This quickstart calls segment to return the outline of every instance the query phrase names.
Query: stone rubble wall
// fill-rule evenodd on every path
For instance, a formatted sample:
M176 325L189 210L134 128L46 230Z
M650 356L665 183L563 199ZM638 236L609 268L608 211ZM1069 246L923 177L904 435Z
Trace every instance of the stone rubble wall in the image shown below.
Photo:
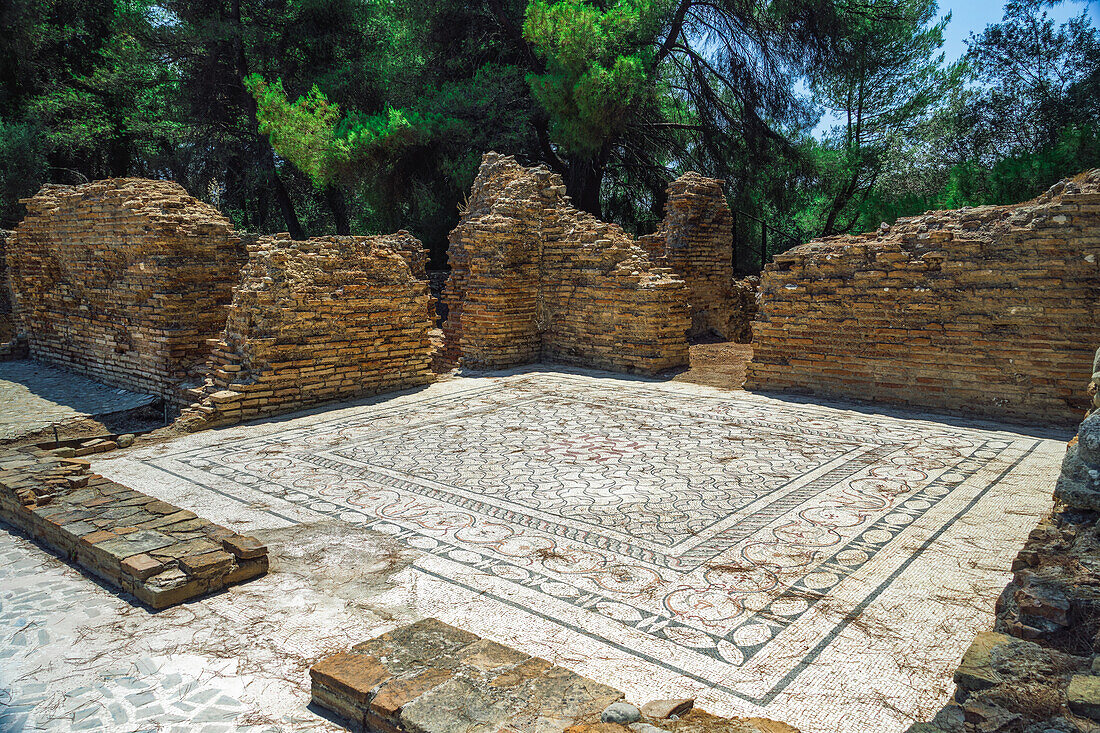
M245 249L229 222L216 209L189 196L182 187L174 182L124 178L73 186L46 185L35 196L23 201L28 213L8 242L8 261L19 329L27 337L31 358L65 367L111 385L157 394L174 403L181 400L180 384L195 377L209 353L207 341L223 329L232 291L245 257Z
M7 361L17 359L23 359L27 357L27 347L25 341L19 337L12 300L9 274L7 262L7 243L13 235L13 231L0 229L0 361Z
M1090 366L1091 352L1085 345L1100 342L1100 169L1056 184L1042 196L1026 204L934 212L902 220L873 234L820 239L777 256L763 273L761 310L754 325L754 359L748 370L748 389L791 390L977 414L1018 421L1073 424L1086 406L1079 376Z
M994 631L980 633L967 651L953 677L957 687L953 701L928 722L916 723L909 733L969 733L973 731L1088 731L1100 729L1100 512L1100 412L1094 412L1081 423L1076 437L1070 443L1054 489L1055 509L1038 523L1012 565L1013 577L997 601Z
M1100 408L1100 349L1098 349L1095 355L1093 366L1093 373L1088 387L1087 394L1091 401L1089 409L1090 414L1094 411Z
M233 296L223 336L213 341L205 386L191 391L196 404L181 417L203 428L283 412L334 399L391 391L431 382L430 295L424 272L423 245L405 231L391 235L320 237L293 242L285 235L263 237L248 247L249 258Z
M617 225L601 222L570 205L561 178L543 167L525 169L511 157L490 153L485 155L462 220L449 237L451 274L443 294L449 317L444 325L446 359L464 368L497 369L545 359L621 371L653 374L687 364L688 294L683 282L668 268L655 265L640 245Z
M683 279L688 289L691 320L689 338L716 336L726 340L737 340L739 321L743 312L736 298L733 263L732 215L720 180L703 177L689 171L668 186L664 218L655 234L640 237L639 241L657 265L670 268Z
M728 332L725 334L728 340L745 344L751 343L753 338L753 323L759 310L759 300L760 278L756 276L747 276L733 281L731 292L731 318Z

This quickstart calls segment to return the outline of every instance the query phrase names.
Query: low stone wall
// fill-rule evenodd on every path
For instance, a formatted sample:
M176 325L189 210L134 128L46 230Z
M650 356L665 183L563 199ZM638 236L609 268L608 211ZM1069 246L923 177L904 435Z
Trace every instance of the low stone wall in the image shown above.
M268 568L267 549L257 541L212 523L189 512L91 473L86 462L59 457L73 454L72 447L54 451L33 448L0 454L0 518L95 576L132 595L152 609L165 608L265 573Z
M8 242L8 261L19 329L28 339L31 357L80 372L110 385L157 394L174 402L179 400L179 384L193 377L210 352L206 342L224 329L227 308L246 252L227 219L212 207L189 196L177 183L140 179L111 179L72 187L46 184L36 196L23 201L28 213Z
M798 391L887 402L1029 422L1075 423L1086 406L1079 379L1091 363L1091 351L1083 345L1100 342L1100 169L1061 183L1027 204L927 213L867 235L822 239L778 255L763 274L761 311L754 325L754 360L749 366L747 389Z
M929 723L914 724L909 733L969 733L973 731L1083 731L1100 729L1100 553L1100 412L1094 412L1082 422L1076 438L1070 443L1054 490L1055 508L1031 534L1012 566L1013 578L998 600L994 631L980 633L966 653L954 677L957 687L954 700Z
M325 237L296 242L282 236L262 238L249 247L249 260L235 289L222 339L214 340L205 386L191 392L198 405L185 412L183 419L204 427L284 412L328 400L396 390L426 383L432 379L429 335L431 298L423 269L423 246L405 231L393 235Z
M664 219L656 233L638 238L656 265L670 268L684 281L687 288L691 322L689 338L716 337L735 341L742 314L734 289L732 230L732 216L720 180L707 178L690 171L668 186Z
M489 153L483 159L465 214L450 236L451 275L443 294L449 315L444 325L447 358L461 366L478 369L501 368L545 359L621 371L652 374L687 364L688 290L670 268L656 266L640 244L616 225L604 223L571 207L560 177L543 168L525 169L510 157Z

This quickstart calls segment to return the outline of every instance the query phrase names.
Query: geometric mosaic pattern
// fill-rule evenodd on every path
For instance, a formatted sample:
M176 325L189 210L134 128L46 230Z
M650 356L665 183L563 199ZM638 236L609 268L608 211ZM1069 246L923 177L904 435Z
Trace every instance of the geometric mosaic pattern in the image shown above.
M353 412L285 424L259 434L148 454L140 460L146 468L229 496L262 498L387 533L431 558L417 565L421 572L579 632L598 642L757 705L764 705L789 686L857 613L882 593L931 544L1046 441L1014 434L818 407L752 395L670 389L658 384L563 374L518 375L425 397L377 400ZM850 609L839 618L814 612L827 605Z

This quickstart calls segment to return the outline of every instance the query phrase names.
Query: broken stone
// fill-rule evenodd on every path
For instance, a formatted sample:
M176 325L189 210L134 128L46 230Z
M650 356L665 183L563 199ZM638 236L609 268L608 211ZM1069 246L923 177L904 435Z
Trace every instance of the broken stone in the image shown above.
M146 554L140 554L127 558L122 561L121 567L124 572L140 580L144 580L160 572L166 566L161 561L157 560Z
M627 724L639 721L641 716L641 711L635 706L629 703L623 702L616 702L605 708L601 714L601 722L610 723Z
M1072 711L1096 721L1100 721L1100 676L1092 675L1074 675L1070 680L1066 693L1067 704Z
M267 553L267 548L258 540L253 537L247 536L236 535L224 538L221 541L224 549L239 558L248 559L259 557Z
M231 568L234 561L232 555L221 550L216 550L199 555L190 555L182 557L179 562L181 567L189 576L197 578L209 578L223 574Z
M1070 445L1064 458L1060 475L1057 481L1054 494L1056 498L1070 507L1100 512L1100 412L1094 412L1081 423L1076 442Z
M666 719L670 718L674 715L679 717L684 715L694 707L694 699L686 699L658 700L652 701L647 703L641 707L641 713L647 717L658 719Z
M992 667L992 653L997 647L1017 641L1014 637L994 632L980 632L964 654L962 662L954 675L954 682L967 691L976 691L991 688L1001 680Z
M134 434L121 434L117 439L117 444L119 448L127 448L134 444L135 438Z
M361 703L367 703L370 695L378 686L393 677L387 668L378 660L368 655L351 653L338 653L322 660L310 667L310 676L312 681L344 694Z

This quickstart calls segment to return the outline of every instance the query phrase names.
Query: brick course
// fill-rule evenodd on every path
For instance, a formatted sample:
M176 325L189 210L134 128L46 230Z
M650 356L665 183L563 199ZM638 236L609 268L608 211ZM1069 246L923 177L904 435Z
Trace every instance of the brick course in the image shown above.
M451 276L443 293L449 316L444 324L447 357L461 366L479 369L501 368L545 359L621 371L652 374L687 364L688 293L682 280L666 267L656 266L638 242L616 225L604 223L572 207L560 178L545 168L525 169L512 158L491 153L485 155L462 220L450 236Z
M62 366L111 385L158 394L174 402L179 399L179 384L193 377L208 355L207 339L216 336L224 326L227 307L246 252L227 219L214 208L191 197L174 182L126 178L105 180L73 187L47 185L25 203L28 213L9 241L8 257L19 328L27 337L32 358Z
M702 177L694 172L688 172L668 186L664 218L657 232L639 238L639 242L650 255L656 265L670 268L683 279L688 289L691 318L690 338L715 335L728 340L737 340L740 306L734 292L732 232L733 221L721 180Z
M761 310L754 326L754 360L749 366L747 388L796 391L872 400L1028 422L1076 423L1089 401L1080 391L1081 377L1092 365L1091 345L1100 341L1100 169L1057 184L1044 195L1026 204L936 212L905 219L872 234L817 240L776 257L763 273Z
M191 394L200 404L185 414L185 419L200 418L200 422L222 424L287 411L328 400L396 390L426 383L432 379L429 335L431 300L424 272L424 246L405 231L393 235L325 237L296 242L283 235L261 238L249 248L249 259L234 293L222 339L213 340L206 385Z

